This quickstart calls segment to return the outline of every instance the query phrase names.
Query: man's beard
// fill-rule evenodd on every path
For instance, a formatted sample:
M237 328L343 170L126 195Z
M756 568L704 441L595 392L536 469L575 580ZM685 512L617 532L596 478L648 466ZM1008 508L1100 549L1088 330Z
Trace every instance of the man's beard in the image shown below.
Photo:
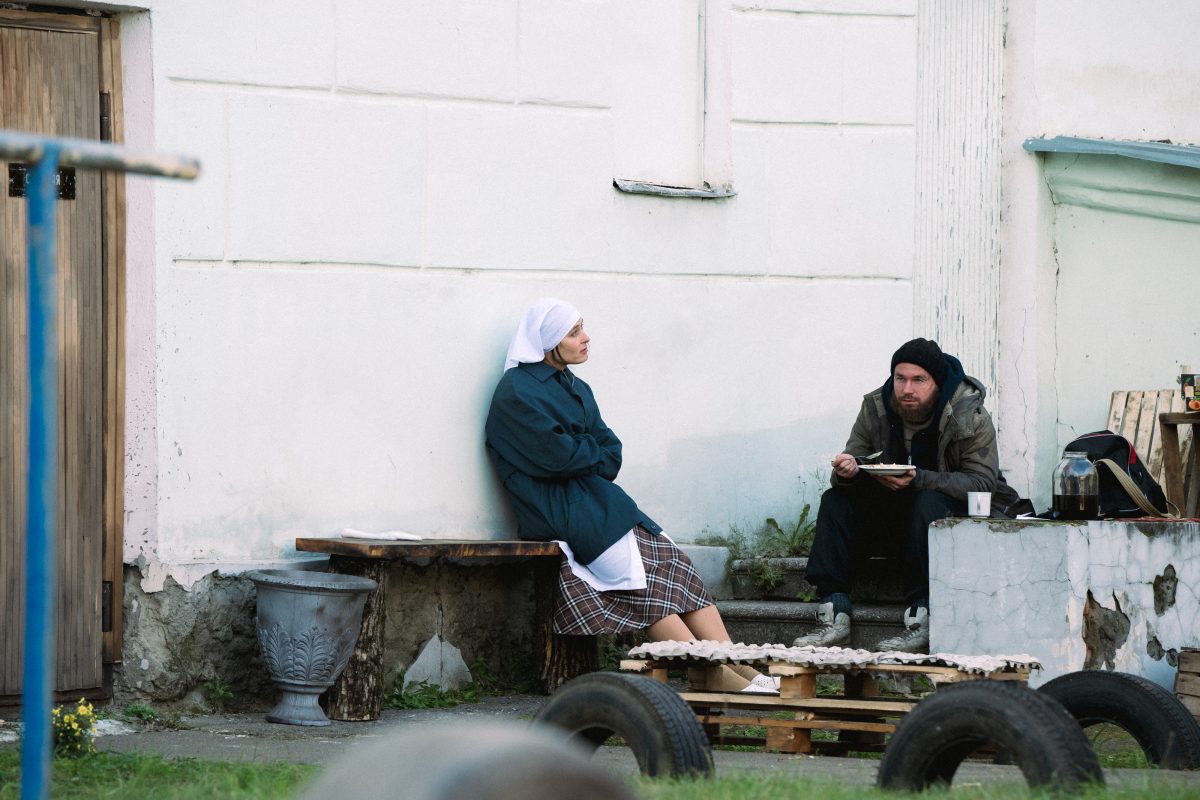
M935 392L924 402L915 407L901 405L894 393L891 402L893 411L906 423L910 425L915 425L928 422L932 416L940 394Z

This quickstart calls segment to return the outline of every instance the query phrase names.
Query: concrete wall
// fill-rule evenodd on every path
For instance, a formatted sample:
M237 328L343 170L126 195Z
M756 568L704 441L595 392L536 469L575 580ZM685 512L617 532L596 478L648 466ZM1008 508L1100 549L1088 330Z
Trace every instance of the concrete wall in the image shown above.
M989 522L947 519L930 527L931 651L971 654L1031 654L1041 662L1044 669L1030 677L1033 685L1082 669L1105 669L1142 675L1172 690L1180 649L1200 645L1200 526L1195 523L1053 522Z
M118 702L147 699L204 701L202 686L215 680L229 687L233 704L251 706L279 698L263 663L255 626L256 593L253 582L244 575L208 574L185 588L167 576L160 591L144 592L141 572L132 565L126 569L126 635L124 659L114 672L114 692ZM486 565L425 562L396 565L388 574L384 651L385 689L390 689L403 672L411 668L425 645L436 635L473 671L472 679L506 687L533 686L541 665L536 644L537 624L534 614L532 564L497 560ZM442 669L420 675L435 684L453 688Z
M1200 6L1181 0L1135 5L1119 2L1083 3L1076 0L1042 0L1035 4L1008 4L1005 49L1004 199L1002 205L999 411L1001 462L1042 508L1049 505L1050 475L1065 442L1078 433L1103 428L1111 390L1170 388L1180 362L1200 363L1200 328L1186 294L1178 290L1197 254L1197 218L1183 220L1170 209L1179 193L1195 202L1195 170L1147 165L1078 161L1070 166L1079 181L1101 185L1110 196L1125 193L1124 199L1100 207L1055 193L1041 159L1020 149L1025 138L1060 136L1200 143L1200 53L1192 46L1190 33L1200 25ZM1123 336L1122 326L1137 331Z
M131 180L128 294L126 560L142 564L143 589L155 592L169 576L185 587L210 571L291 559L296 535L331 535L341 527L400 528L435 537L512 535L511 521L483 452L481 426L510 332L524 306L539 295L561 295L581 308L593 338L592 361L580 369L627 448L621 483L669 532L683 540L776 516L793 517L824 483L814 472L843 444L860 396L883 380L889 355L911 330L915 1L671 3L643 19L624 2L267 2L250 5L226 1L203 4L151 2L149 13L124 15L125 107L130 143L201 157L205 175L193 185ZM706 59L703 135L689 156L703 181L731 181L737 196L721 201L620 194L612 186L638 150L638 87L630 80L623 35L640 20L684 55L650 61L677 87L701 84L678 66L689 51ZM683 40L702 32L703 47Z

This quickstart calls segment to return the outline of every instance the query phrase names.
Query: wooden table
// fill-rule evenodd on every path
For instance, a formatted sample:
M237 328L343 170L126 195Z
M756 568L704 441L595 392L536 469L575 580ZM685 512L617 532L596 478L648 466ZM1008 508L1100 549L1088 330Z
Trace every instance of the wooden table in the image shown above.
M688 689L680 695L692 707L712 744L753 745L785 753L807 754L819 749L841 755L847 751L881 752L884 734L895 732L897 720L917 706L917 698L881 696L878 678L890 675L924 676L935 685L982 679L1028 682L1029 668L1013 667L983 674L945 666L895 664L802 666L769 660L753 666L781 679L779 696L706 691L703 680L711 661L627 659L621 662L621 670L642 673L666 682L668 669L687 665ZM843 676L842 695L817 695L817 677L822 674ZM748 726L765 728L765 737L750 737L722 734L720 726ZM835 742L813 742L813 730L838 730L840 738Z
M346 667L327 697L327 713L330 718L342 720L372 720L378 718L385 693L383 655L388 568L396 561L427 558L462 560L517 558L534 560L535 605L541 658L541 681L544 689L549 692L573 676L598 669L598 655L595 637L559 636L551 631L554 596L562 553L556 543L513 540L448 540L388 541L335 538L297 538L295 546L298 551L328 554L330 572L365 576L376 581L379 588L368 597L358 641ZM506 625L508 620L496 619L497 628Z
M1167 412L1159 414L1164 472L1164 490L1169 502L1176 506L1184 518L1196 518L1200 502L1200 450L1197 435L1200 431L1200 412ZM1179 444L1179 426L1191 426L1192 437L1189 457L1190 477L1185 472ZM1187 486L1184 486L1184 477L1188 477Z

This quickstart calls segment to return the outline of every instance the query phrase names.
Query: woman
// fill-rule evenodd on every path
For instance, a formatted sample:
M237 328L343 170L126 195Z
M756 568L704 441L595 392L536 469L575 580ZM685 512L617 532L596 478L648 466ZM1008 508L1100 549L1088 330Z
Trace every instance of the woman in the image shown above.
M723 621L690 561L614 481L621 465L621 442L603 422L590 387L569 369L588 360L590 340L578 310L563 301L542 298L527 310L508 349L504 373L494 393L485 429L487 449L513 506L521 539L557 541L565 554L553 624L556 634L589 635L645 629L652 640L730 640ZM716 667L708 672L708 688L726 691L775 692L775 681L744 665Z

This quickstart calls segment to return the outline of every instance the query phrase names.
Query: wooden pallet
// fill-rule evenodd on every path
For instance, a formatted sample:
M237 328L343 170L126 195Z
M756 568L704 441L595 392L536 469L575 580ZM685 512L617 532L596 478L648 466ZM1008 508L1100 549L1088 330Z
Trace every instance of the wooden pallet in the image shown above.
M1106 428L1128 439L1144 462L1147 469L1160 485L1166 486L1159 414L1164 413L1182 413L1188 409L1177 388L1156 390L1119 390L1112 392ZM1190 428L1180 431L1179 442L1182 464L1188 464L1193 443Z
M1200 649L1190 648L1185 648L1179 651L1178 664L1178 670L1175 682L1175 694L1195 718L1200 722Z
M1028 681L1028 669L1016 667L983 675L945 666L884 664L808 667L773 661L755 666L781 679L779 696L707 691L703 683L707 661L629 659L619 663L623 671L638 672L666 683L669 669L687 667L688 689L680 695L693 709L713 744L754 744L777 752L806 754L818 749L829 751L881 751L884 735L895 731L896 721L915 707L918 700L881 696L879 679L889 675L922 675L936 685L982 679ZM841 675L844 689L840 696L817 696L817 676ZM765 728L765 737L730 736L720 730L724 726L749 726ZM838 731L840 740L831 743L813 742L812 730Z

